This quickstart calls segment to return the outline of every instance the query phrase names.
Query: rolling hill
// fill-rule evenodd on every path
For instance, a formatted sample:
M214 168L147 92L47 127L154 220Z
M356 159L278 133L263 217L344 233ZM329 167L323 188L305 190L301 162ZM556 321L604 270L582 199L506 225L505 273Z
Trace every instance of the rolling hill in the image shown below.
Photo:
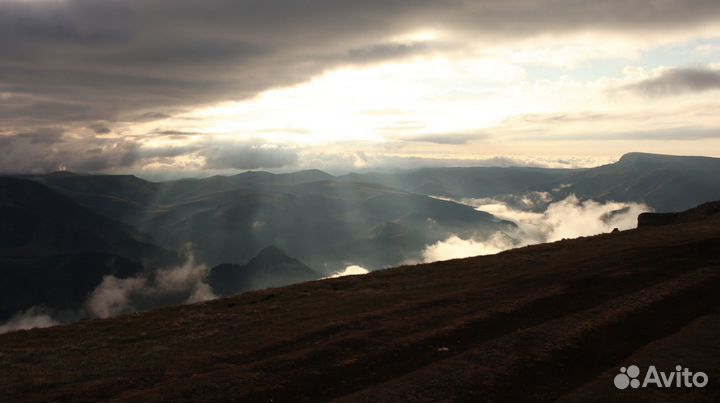
M720 335L720 215L711 211L698 219L522 248L494 255L394 268L361 276L343 277L254 292L195 305L164 308L141 314L0 335L0 401L217 401L332 402L665 401L717 401L720 397L717 340ZM711 376L705 389L615 389L612 382L620 367L631 364L671 371L677 363Z

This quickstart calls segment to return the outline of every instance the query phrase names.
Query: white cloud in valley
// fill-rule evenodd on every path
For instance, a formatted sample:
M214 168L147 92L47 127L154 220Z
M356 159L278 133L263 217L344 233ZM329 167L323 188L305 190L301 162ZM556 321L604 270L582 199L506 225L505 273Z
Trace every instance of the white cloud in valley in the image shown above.
M0 334L1 334L13 331L37 328L43 328L57 325L60 323L53 319L51 313L42 307L32 307L24 311L18 312L8 319L4 324L0 324Z
M549 203L542 212L536 212L529 209L518 209L498 200L490 199L464 199L459 202L475 207L478 210L490 213L499 218L511 221L517 224L517 229L509 232L498 232L485 239L463 239L454 235L442 241L427 246L422 252L423 261L428 262L496 253L509 249L533 244L556 241L561 239L595 235L609 232L616 228L623 231L637 226L637 216L641 213L653 210L643 203L625 202L599 202L591 200L581 200L572 194L562 200ZM548 202L549 194L537 192L531 196ZM534 203L530 197L521 200L529 207Z
M361 275L369 273L369 270L361 266L357 265L349 265L343 270L335 273L325 278L335 278L354 275Z
M93 317L104 318L138 310L143 301L148 301L154 306L161 298L168 298L181 299L176 302L191 303L199 302L217 298L210 287L205 281L209 271L205 265L195 263L191 253L182 265L176 267L161 269L148 274L126 278L120 278L110 275L104 277L102 281L89 296L85 306L89 314Z

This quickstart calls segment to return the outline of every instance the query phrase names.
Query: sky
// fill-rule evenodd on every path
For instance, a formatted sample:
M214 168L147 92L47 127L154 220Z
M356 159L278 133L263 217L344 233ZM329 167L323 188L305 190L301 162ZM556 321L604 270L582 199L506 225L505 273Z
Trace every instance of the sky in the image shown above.
M720 2L716 0L442 0L0 0L0 172L47 172L59 170L100 173L132 173L146 177L198 176L252 170L289 171L316 168L332 172L407 169L424 166L526 166L579 167L601 165L632 151L720 157Z

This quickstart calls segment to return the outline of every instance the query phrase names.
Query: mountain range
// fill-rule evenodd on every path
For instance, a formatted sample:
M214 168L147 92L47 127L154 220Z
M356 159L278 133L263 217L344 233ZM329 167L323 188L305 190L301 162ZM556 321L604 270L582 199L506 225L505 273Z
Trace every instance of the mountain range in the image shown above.
M162 308L139 314L0 335L0 401L115 401L362 402L635 401L715 401L719 400L717 342L720 332L720 207L715 202L675 216L646 214L637 229L525 247L491 255L381 270L366 275L342 277L253 292L197 304ZM644 371L652 365L670 374L678 364L710 376L705 388L615 388L613 380L623 369L635 364ZM276 262L280 252L269 248L257 259ZM253 269L247 267L230 267L229 274Z
M490 198L509 204L542 193L541 203L515 206L535 210L573 194L583 199L643 202L659 212L681 210L706 201L720 199L720 158L682 157L632 153L609 165L586 169L554 169L521 167L431 168L392 173L364 173L335 176L316 170L282 174L249 171L238 175L153 182L130 175L96 175L65 172L0 177L0 320L38 305L62 315L78 318L89 295L109 276L119 279L150 278L158 271L181 266L185 259L179 251L190 249L196 263L210 269L206 279L217 294L223 295L326 277L355 264L370 270L423 260L424 248L452 237L482 241L517 229L517 224L449 199Z
M464 205L371 183L329 179L329 175L318 171L304 171L296 173L276 175L258 172L243 173L235 176L153 183L131 176L105 176L66 174L34 176L29 179L49 186L86 207L106 216L120 221L150 235L158 245L175 250L188 243L193 245L196 258L209 265L247 261L268 245L273 244L324 272L338 271L351 263L378 268L400 263L414 257L425 245L457 233L484 236L515 225ZM375 248L388 241L407 247Z
M714 173L720 172L720 158L688 156L674 156L634 152L623 155L617 162L593 168L583 169L557 169L513 167L430 168L395 174L351 174L340 177L341 179L377 183L423 194L443 196L456 199L498 197L522 194L529 192L551 192L555 200L573 194L581 198L599 201L643 202L659 212L669 212L689 209L703 202L720 199L720 177Z
M580 197L601 201L607 200L644 202L658 212L669 212L680 211L692 208L702 203L720 199L720 177L715 173L720 172L720 158L671 156L642 153L631 153L623 156L615 163L578 172L565 180L555 183L570 185L561 187L559 195L575 194ZM544 185L532 189L548 191L551 185Z

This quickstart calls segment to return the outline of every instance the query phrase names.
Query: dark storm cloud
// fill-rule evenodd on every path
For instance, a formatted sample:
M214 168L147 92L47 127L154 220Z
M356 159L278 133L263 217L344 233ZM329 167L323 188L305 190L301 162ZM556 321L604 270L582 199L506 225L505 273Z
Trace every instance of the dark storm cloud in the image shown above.
M32 144L47 144L47 145L59 143L63 141L64 131L59 129L51 128L41 128L36 130L28 132L19 132L14 135L18 138L28 140Z
M475 40L492 37L513 37L573 30L599 29L633 31L645 29L672 29L717 20L720 3L714 0L698 0L583 2L572 0L498 0L490 1L450 0L445 1L423 0L320 0L311 2L294 0L249 1L211 0L200 2L188 0L102 0L31 1L7 0L0 3L0 91L42 97L41 101L14 108L14 120L68 121L86 119L103 120L162 117L165 110L223 100L247 98L264 89L300 82L336 64L370 62L401 57L433 50L427 43L390 43L389 38L419 28L449 29L469 34ZM51 114L40 116L38 110L49 109Z
M22 95L14 95L4 99L0 98L0 125L15 123L22 125L32 126L36 124L44 125L74 122L84 122L93 119L96 114L92 112L92 108L89 104L80 103L70 100L42 100L32 96ZM0 78L0 93L7 90Z
M716 70L693 68L679 68L663 72L660 76L642 81L638 83L627 86L627 89L651 96L662 95L673 95L691 92L701 92L720 89L720 71Z
M132 167L144 157L140 150L140 145L130 140L106 139L100 139L92 137L76 139L60 138L61 133L54 129L48 129L43 132L23 132L12 135L6 135L0 136L0 146L4 155L0 162L0 172L29 172L42 173L65 169L81 172L100 172L112 169ZM58 139L56 141L48 142L52 138Z
M0 172L22 173L26 172L43 173L61 170L96 173L112 170L137 168L149 163L173 164L175 158L189 156L204 161L203 169L268 169L295 166L299 158L295 150L273 145L265 145L258 143L234 143L209 140L181 146L146 147L132 139L117 138L113 139L93 137L63 139L63 132L55 129L43 129L32 132L23 132L11 134L0 134L0 147L3 151L3 157L0 161Z

